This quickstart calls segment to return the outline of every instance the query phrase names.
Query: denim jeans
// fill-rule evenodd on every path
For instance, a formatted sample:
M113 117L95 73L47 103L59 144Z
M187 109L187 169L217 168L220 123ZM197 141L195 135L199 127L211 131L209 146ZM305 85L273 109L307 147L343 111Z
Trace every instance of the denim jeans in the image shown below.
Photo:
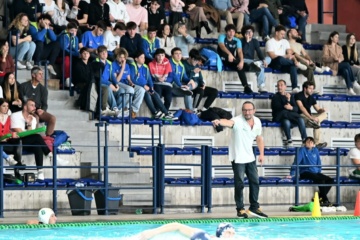
M305 140L307 136L305 124L304 120L302 117L298 117L300 118L297 118L297 122L289 122L291 121L287 119L283 119L281 122L281 125L287 139L287 140L291 139L291 133L290 131L292 127L298 126L300 134L301 134L301 139L304 140Z
M148 91L146 91L144 97L145 102L147 105L150 111L153 115L155 114L157 110L159 110L163 113L167 114L168 112L163 103L158 93L154 91L151 95Z
M348 62L342 61L344 62L339 63L338 68L338 74L336 75L339 75L343 77L345 82L348 89L351 88L353 88L353 83L355 80L350 64Z
M265 67L263 63L262 62L261 68L260 66L261 70L260 72L256 72L257 80L257 85L258 87L266 85L265 84ZM259 61L261 60L244 59L244 63L249 64L255 61ZM271 58L267 56L264 60L267 64L268 66L271 62Z
M264 8L255 9L250 12L250 18L251 22L257 22L262 24L262 36L263 38L267 36L267 35L271 35L271 32L272 26L276 26L277 25L277 21L276 20L272 15L268 8L262 7Z
M193 110L193 100L192 96L186 96L182 90L177 86L174 86L172 90L173 95L176 96L184 96L185 107L186 109ZM193 90L193 88L191 84L190 84L186 86L188 86L190 90ZM196 84L195 88L197 87L197 83L194 84Z
M296 88L298 83L297 76L297 68L292 60L285 58L281 56L279 56L271 60L269 67L270 67L274 69L281 70L282 72L289 73L290 75L292 89Z
M140 110L140 107L142 103L144 98L145 90L142 86L136 85L135 85L134 89L134 93L132 101L132 111L136 113Z
M23 42L17 45L17 59L18 61L22 61L24 60L28 62L29 61L31 61L34 54L36 48L36 44L35 43L31 41L32 42ZM11 47L10 49L10 53L13 58L15 59L15 55L16 47Z
M238 211L244 209L243 197L244 181L244 173L247 177L249 182L249 197L250 205L249 209L254 211L259 208L258 198L259 192L259 180L257 168L255 161L248 163L241 164L232 162L232 167L234 174L235 199L236 205Z
M121 95L123 93L125 93L125 90L121 88L116 92L113 92L109 85L108 86L104 84L102 84L102 90L103 90L105 86L108 92L108 99L107 101L109 105L111 110L113 110L116 106L116 108L120 109L124 106Z
M309 15L304 16L304 17L299 15L298 19L297 17L298 27L299 30L302 34L302 41L306 41L306 27L308 16Z

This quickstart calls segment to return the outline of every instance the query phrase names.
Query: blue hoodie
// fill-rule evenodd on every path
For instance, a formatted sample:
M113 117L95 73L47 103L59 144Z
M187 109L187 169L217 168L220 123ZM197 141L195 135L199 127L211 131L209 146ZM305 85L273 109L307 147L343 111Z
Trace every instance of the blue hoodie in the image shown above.
M144 87L146 85L147 85L151 88L153 88L153 83L148 66L145 64L139 67L136 63L137 62L133 62L130 65L131 78L134 84Z
M172 57L170 60L170 62L175 80L176 81L180 81L178 82L183 83L187 84L190 80L186 73L185 68L182 62L176 63Z
M117 84L117 80L116 78L119 73L120 73L121 69L121 65L116 61L115 60L112 64L111 79L114 84ZM131 79L130 70L130 68L128 64L126 63L124 71L122 77L120 81L122 83L129 85L129 83L127 79L127 78L129 75Z
M112 66L110 61L108 60L106 60L103 70L101 78L101 84L109 86L111 84L110 79L111 81L110 77L110 73L112 72ZM95 62L101 62L99 58L97 58L96 57ZM114 84L116 87L116 82Z
M296 174L296 162L297 164L297 161L299 166L304 165L321 165L321 162L319 152L317 148L313 147L312 149L308 149L305 147L301 147L298 153L295 158L290 174L291 176L295 176ZM307 167L299 167L299 172L300 174L305 172L316 173L320 173L321 171L321 167L319 166L311 166Z
M145 55L145 57L152 60L154 58L154 54L156 50L156 49L160 48L160 42L158 38L155 38L153 42L152 43L146 34L145 36L141 37L143 38L142 45L142 49Z
M64 50L65 50L66 53L70 54L70 35L65 29L57 38L57 40L60 44L61 49ZM78 37L76 36L74 36L72 42L71 52L72 56L78 57L79 55L79 50L78 46L79 44Z
M52 29L44 29L46 28L41 29L40 30L37 22L31 22L29 29L29 34L30 32L33 41L39 41L47 43L48 41L52 42L57 40L57 38L55 34Z

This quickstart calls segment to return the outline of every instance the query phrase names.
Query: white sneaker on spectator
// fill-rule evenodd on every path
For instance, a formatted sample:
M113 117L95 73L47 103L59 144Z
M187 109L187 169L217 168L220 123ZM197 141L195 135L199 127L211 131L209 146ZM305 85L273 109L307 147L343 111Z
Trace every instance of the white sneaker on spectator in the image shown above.
M174 116L171 112L168 112L164 117L165 119L170 120L178 120L178 118Z
M154 118L157 119L161 118L163 115L163 113L159 110L160 111L156 111L154 115Z
M101 115L104 116L114 116L115 114L115 112L110 110L108 107L104 110L102 110Z
M25 69L30 70L34 67L33 66L31 63L32 62L26 61L26 65L25 63L26 67L27 68Z
M26 69L26 66L24 65L19 61L18 60L16 65L18 70Z
M40 169L39 171L38 169L37 176L37 180L44 180L44 173L42 169Z
M298 69L303 70L303 71L307 70L307 66L299 62L296 64L296 65Z
M315 67L315 72L319 73L323 73L324 71L324 69L323 68Z
M123 114L122 110L117 110L119 111L115 111L115 113L117 117L118 118L122 118L122 116L127 117L129 116L129 110L124 110L124 115L121 114Z
M292 89L292 93L295 93L293 94L300 92L300 89L297 87Z
M360 94L360 86L358 82L356 81L354 81L353 84L353 88L356 94L357 93L359 96Z
M331 69L329 68L331 67L323 66L322 68L324 72L330 72Z
M47 67L49 72L50 72L50 74L54 75L58 75L57 74L54 69L52 65L48 65Z
M9 157L5 159L6 161L9 165L9 166L13 166L17 164L17 162L14 158L14 155L9 155Z
M266 87L262 85L262 86L259 87L258 90L261 94L263 92L267 92L269 91L265 88Z
M348 91L348 95L352 96L356 95L356 94L353 89L354 88L349 88Z

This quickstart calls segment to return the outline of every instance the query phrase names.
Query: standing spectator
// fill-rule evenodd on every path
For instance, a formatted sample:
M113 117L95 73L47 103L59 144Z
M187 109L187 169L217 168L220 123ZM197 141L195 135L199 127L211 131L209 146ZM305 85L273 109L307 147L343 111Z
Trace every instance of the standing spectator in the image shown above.
M128 21L135 22L136 26L139 27L140 32L144 32L148 27L148 13L146 9L140 5L141 1L142 0L132 0L134 1L130 4L126 4L126 9L130 17L130 20Z
M354 138L355 146L355 147L349 150L348 156L349 158L356 167L356 169L351 172L350 175L357 178L360 178L360 134L356 134Z
M135 22L128 22L126 26L126 31L125 35L121 38L120 45L121 48L125 48L127 50L129 57L134 58L137 52L141 50L142 50L143 43L143 39L140 34L137 33L137 26Z
M110 12L109 16L112 27L115 27L115 24L119 22L126 24L128 21L129 23L130 18L126 9L126 7L122 1L120 0L108 0L106 4L109 6Z
M299 165L300 179L307 179L311 180L315 183L320 184L334 184L334 179L321 173L321 162L320 155L318 150L315 146L315 140L311 137L307 137L303 142L305 146L300 148L296 155L293 165L291 169L290 175L288 178L296 177L297 173L296 172L296 166ZM327 196L327 195L331 188L331 186L319 186L319 198L321 206L327 206L331 205ZM303 165L309 165L307 166L301 166Z
M2 84L3 96L5 100L9 103L9 108L13 114L14 113L22 110L22 102L20 98L19 83L16 81L14 73L7 73L4 78L4 80Z
M185 24L181 22L175 24L174 29L174 34L173 34L175 42L176 47L180 48L182 53L183 58L187 58L189 57L188 53L189 53L188 45L190 44L194 44L195 43L195 39L189 34L187 33L187 29Z
M204 11L203 7L199 6L196 5L197 1L198 0L188 0L186 3L187 13L189 14L191 29L196 31L196 36L197 38L201 38L201 29L203 26L206 30L207 34L213 33L209 26L208 20L204 12Z
M166 56L168 59L171 55L171 50L176 46L174 38L171 33L169 24L162 24L158 30L157 35L158 40L159 38L160 44L160 48L164 49L166 54Z
M33 40L29 30L30 26L28 17L23 13L19 13L15 18L9 25L9 29L11 36L10 50L10 54L15 58L16 44L16 36L18 36L17 55L17 69L25 69L31 70L33 66L31 63L36 47L35 43L31 40ZM25 60L25 65L20 62Z
M15 72L15 66L14 61L10 54L9 53L9 46L7 41L5 40L0 40L0 78L2 79L3 76L7 73L11 73Z
M344 56L342 52L342 48L338 45L339 37L339 32L333 31L329 36L327 43L328 44L324 44L322 56L323 64L331 69L333 76L340 75L344 78L348 91L348 95L356 95L353 89L353 83L355 80L351 67L350 63L344 61Z
M181 0L170 0L170 8L171 12L170 13L169 22L170 26L174 26L177 23L183 20L182 16L184 12L183 11L183 7L185 7L185 3Z
M326 142L320 143L320 130L321 122L326 119L327 115L325 109L318 106L316 99L312 96L314 88L314 85L310 82L306 81L308 82L304 82L302 86L303 90L295 95L295 99L297 104L299 108L298 112L304 120L306 126L314 129L313 134L315 142L317 148L323 148L327 146ZM311 111L311 106L315 109L317 113L312 115Z
M148 9L148 26L154 26L156 29L157 31L160 27L160 26L166 22L165 12L164 11L160 6L160 0L151 0L151 4L149 8Z
M242 106L242 115L237 116L229 120L225 119L218 119L213 121L214 127L219 126L227 127L231 128L232 132L229 148L229 161L231 162L234 176L235 199L238 218L248 218L247 212L246 214L243 201L244 197L243 194L244 184L244 174L245 172L249 182L249 196L250 206L248 212L250 214L260 218L267 218L268 216L264 213L263 213L259 207L258 199L259 189L259 180L256 162L256 158L253 151L253 142L255 138L260 154L258 160L262 166L264 159L264 141L261 135L262 131L262 127L260 119L254 116L255 111L255 107L253 103L249 101L245 101Z
M292 127L298 126L301 136L302 141L306 140L307 135L306 130L304 119L300 115L298 112L298 107L295 101L294 95L286 92L286 82L283 80L279 80L277 83L277 88L278 92L274 95L271 101L272 117L273 117L272 121L279 122L281 123L281 126L285 134L286 140L285 144L288 146L292 145L291 131L290 131Z
M26 102L29 99L33 99L36 105L36 109L33 114L36 115L39 120L44 122L47 124L46 135L51 136L54 132L56 121L56 117L51 114L47 112L48 105L47 100L48 102L48 90L41 83L43 80L43 71L38 67L34 67L31 71L31 77L32 77L31 81L24 82L20 86L20 95L22 98L22 102Z
M235 37L236 27L232 24L228 24L225 28L225 34L220 34L218 38L218 52L225 66L229 67L232 69L237 71L239 77L242 84L244 88L244 92L247 94L251 94L253 92L248 84L244 69L244 60L241 40Z
M85 32L82 36L82 41L79 48L86 47L90 53L90 59L93 60L97 57L97 49L98 47L103 45L104 43L104 39L103 34L106 30L106 25L103 21L99 21L93 30Z
M220 15L220 16L225 17L227 25L228 24L234 24L233 18L234 20L235 18L237 23L236 26L236 32L239 33L240 33L243 26L244 20L244 13L243 13L240 11L236 11L236 10L232 5L231 0L213 0L213 4L214 6L218 11Z
M260 48L260 45L257 39L253 38L254 31L254 27L250 25L247 25L242 28L241 32L244 37L241 39L244 58L244 63L247 70L256 71L258 91L261 92L267 92L267 89L265 87L265 68L269 65L271 61L271 57L264 57L263 52ZM255 60L255 51L257 55L259 60Z
M38 0L19 0L15 2L17 3L12 5L13 15L15 18L19 13L23 13L26 14L31 22L36 22L37 18L41 15L42 9L42 8Z
M51 74L56 75L56 73L53 67L56 59L59 54L60 50L60 44L56 40L56 35L50 27L51 19L50 15L46 14L42 14L38 19L36 23L32 23L29 30L32 38L36 45L36 49L33 57L35 65L39 65L41 60L48 60L49 62L48 69Z
M156 38L157 29L153 26L150 26L148 29L147 34L143 36L142 52L143 51L145 55L145 63L150 63L154 58L154 54L156 50L156 49L160 48L160 42L158 38Z
M344 58L344 62L348 62L351 66L351 68L353 75L356 79L358 81L354 81L353 85L355 89L359 90L360 76L360 63L358 59L359 57L358 50L356 44L356 39L355 34L351 33L347 35L346 40L346 45L342 45L342 50Z
M104 21L106 24L106 25L110 23L110 17L109 13L110 13L109 5L105 4L107 0L91 0L88 9L88 24L91 25L98 25L96 24L100 21Z
M218 90L212 87L206 86L205 81L203 78L199 64L202 59L200 53L197 49L192 49L189 53L190 57L186 60L182 60L185 70L185 72L189 78L195 82L196 88L192 89L194 101L194 111L197 111L199 109L199 105L203 97L207 97L207 98L201 111L205 111L209 109L209 108L215 100L218 94Z
M117 22L114 27L113 29L109 29L105 31L104 36L104 44L107 48L108 52L108 59L113 61L114 59L114 51L120 47L120 41L121 37L125 35L126 29L126 27L124 23L122 22Z

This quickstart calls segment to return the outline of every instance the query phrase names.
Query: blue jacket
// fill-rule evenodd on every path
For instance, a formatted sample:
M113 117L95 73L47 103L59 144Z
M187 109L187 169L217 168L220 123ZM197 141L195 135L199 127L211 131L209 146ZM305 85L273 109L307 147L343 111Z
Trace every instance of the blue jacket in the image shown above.
M38 24L37 22L31 22L29 29L29 34L30 32L33 41L39 41L47 43L48 41L52 42L57 40L56 34L51 29L47 29L43 28L44 29L39 29Z
M112 64L111 79L114 84L116 84L118 83L116 78L119 73L120 73L121 69L121 68L120 64L116 61L115 60ZM121 79L120 82L125 84L129 85L129 83L127 78L129 75L131 79L130 70L130 68L128 64L126 63L124 71Z
M187 84L190 80L186 73L185 68L182 62L180 61L179 63L175 63L175 62L171 57L170 62L174 78L174 81L178 84L176 85L181 86L183 82L184 83ZM180 85L177 83L178 81L180 84Z
M104 40L103 35L99 36L94 36L92 33L92 31L86 31L82 36L82 42L83 46L89 48L93 49L97 49L99 46L104 45Z
M139 67L138 66L136 63L137 62L132 62L132 64L130 64L130 72L131 78L134 84L144 87L146 85L147 85L151 88L153 88L153 83L149 69L147 65L145 64Z
M111 81L110 77L110 73L112 72L112 66L110 61L108 60L106 60L103 70L101 78L101 84L109 86L111 84L110 79ZM100 62L100 60L101 59L97 58L93 61L98 62ZM116 82L114 85L116 86Z
M321 165L321 162L319 152L317 148L313 147L312 149L308 149L305 147L301 147L298 153L295 158L290 174L291 176L295 176L296 174L296 164L297 162L299 166L304 165ZM299 167L299 172L300 174L306 172L316 173L320 173L321 171L321 166L310 166L308 167Z
M158 38L155 38L153 42L150 42L150 40L147 35L146 35L142 37L143 39L142 44L142 48L146 58L151 59L151 61L154 57L154 54L156 50L156 49L160 48L160 42Z
M64 50L65 50L66 53L70 54L70 35L65 29L59 36L58 34L57 40L60 44L61 49ZM72 42L71 52L72 56L78 57L79 55L79 50L78 46L79 44L78 37L76 36L74 36Z

